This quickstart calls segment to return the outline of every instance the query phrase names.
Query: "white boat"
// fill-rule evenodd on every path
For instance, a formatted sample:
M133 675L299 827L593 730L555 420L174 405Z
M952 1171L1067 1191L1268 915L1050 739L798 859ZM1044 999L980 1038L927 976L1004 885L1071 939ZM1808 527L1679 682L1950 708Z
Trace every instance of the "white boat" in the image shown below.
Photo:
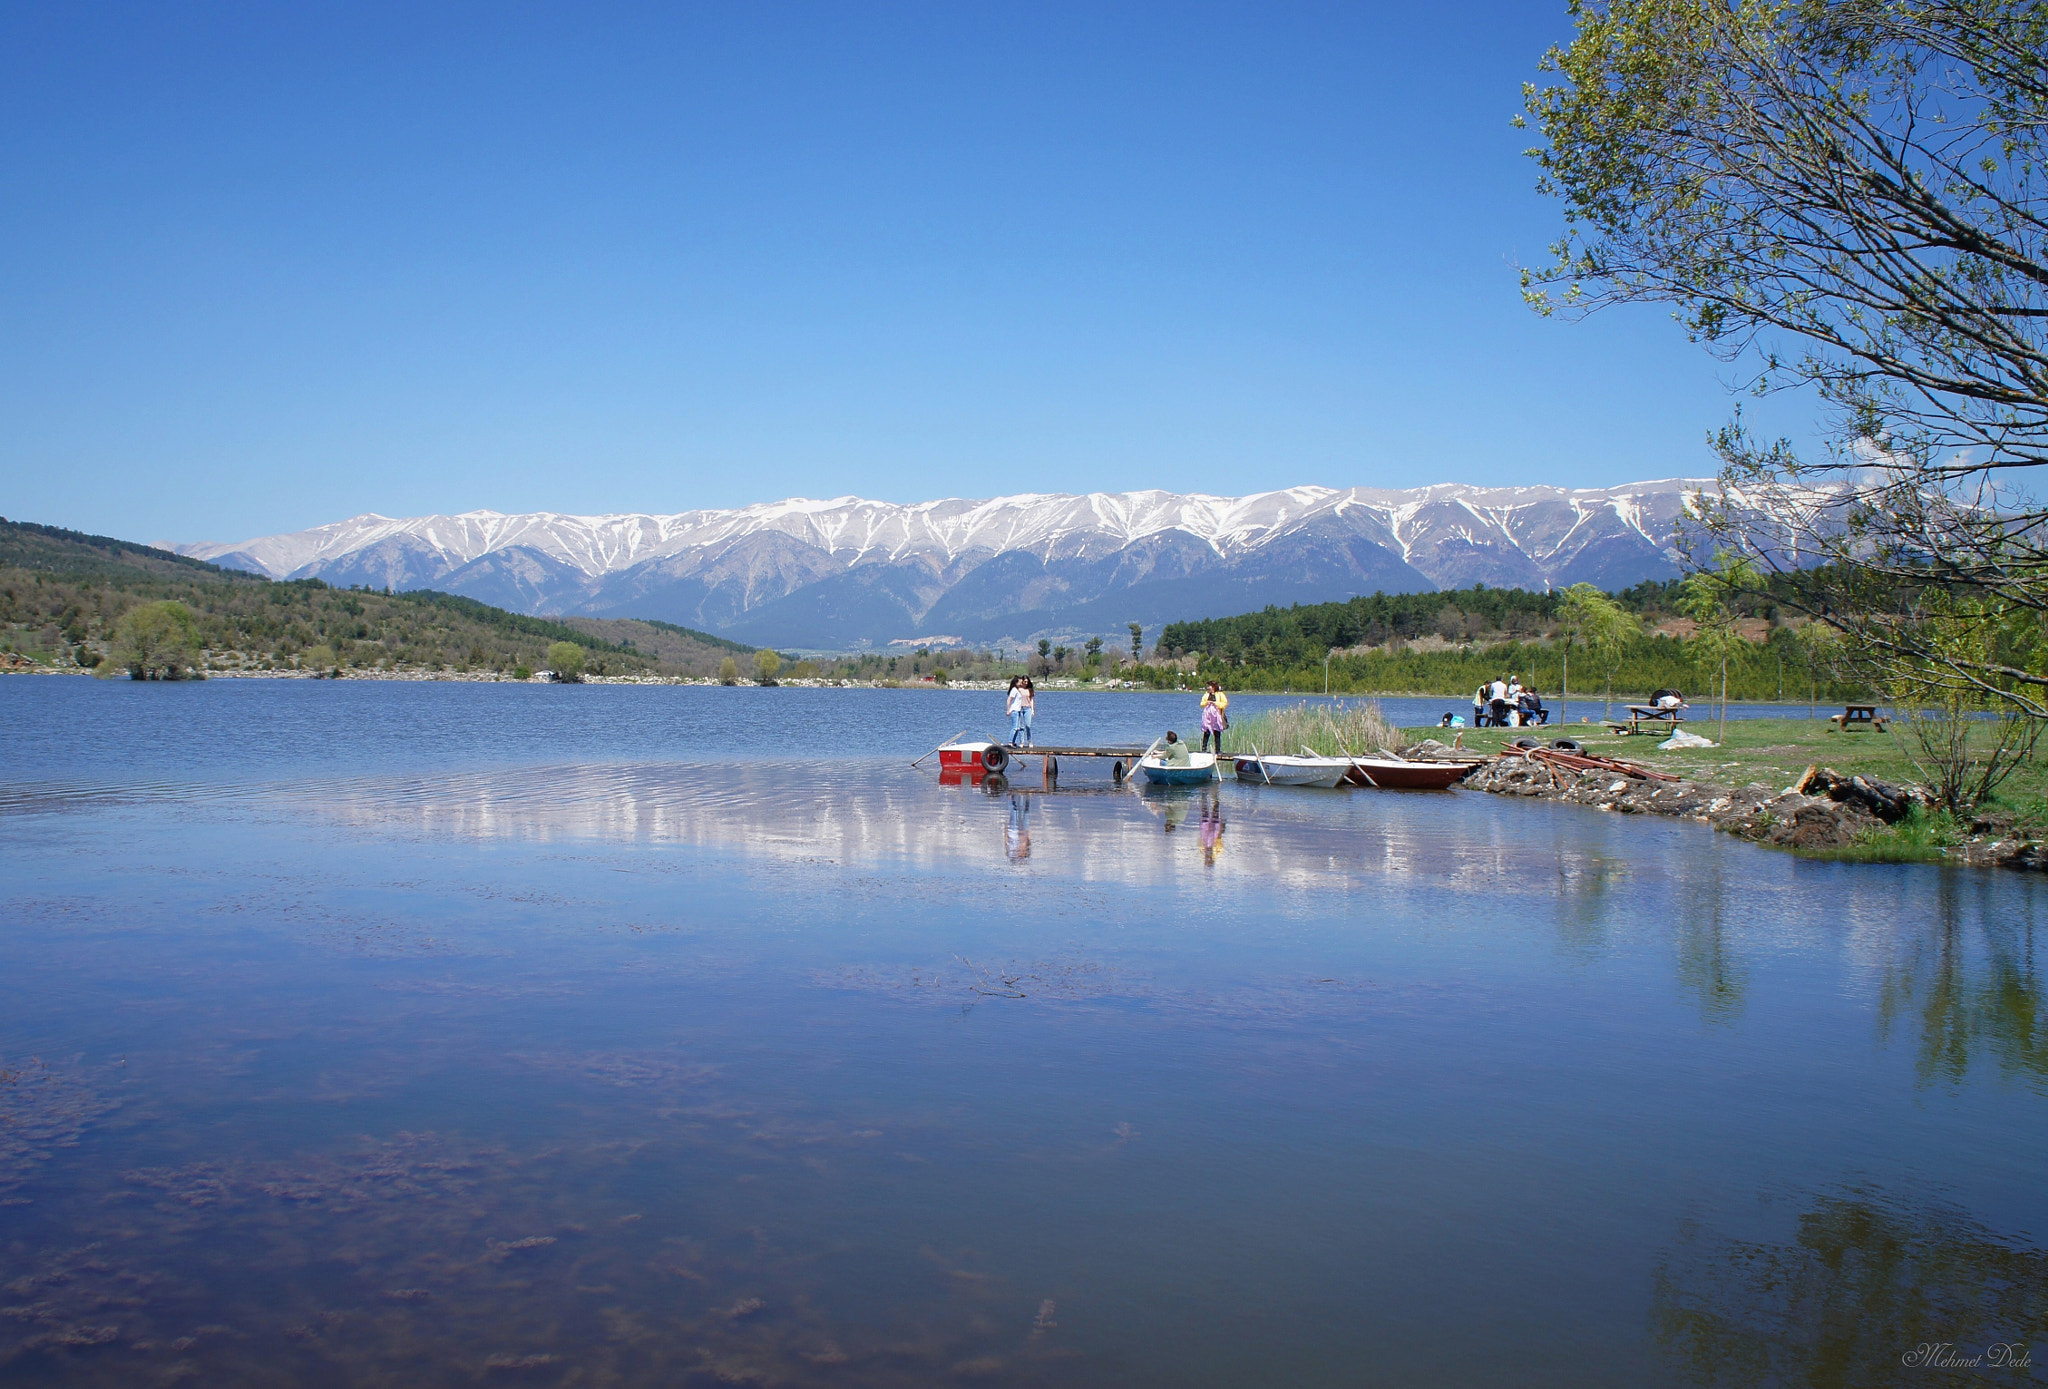
M1234 767L1238 780L1248 783L1333 788L1343 782L1352 767L1351 759L1305 755L1299 756L1247 754L1234 758Z
M1149 783L1165 785L1187 785L1204 783L1216 779L1216 753L1197 752L1190 754L1187 763L1170 763L1157 753L1145 755L1137 765Z

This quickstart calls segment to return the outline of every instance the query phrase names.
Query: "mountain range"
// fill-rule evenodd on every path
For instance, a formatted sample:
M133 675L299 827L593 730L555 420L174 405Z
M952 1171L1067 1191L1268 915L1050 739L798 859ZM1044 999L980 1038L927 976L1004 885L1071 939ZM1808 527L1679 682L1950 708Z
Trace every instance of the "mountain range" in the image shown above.
M277 578L319 577L331 584L448 591L528 614L655 618L766 646L852 651L896 643L994 643L1122 632L1127 625L1226 615L1270 605L1484 584L1539 589L1585 581L1610 591L1682 572L1678 524L1707 479L1673 479L1599 489L1441 485L1411 490L1294 488L1237 498L1159 492L1028 495L902 505L852 498L771 502L738 509L595 516L481 511L403 519L365 515L308 530L235 543L167 543L165 549Z

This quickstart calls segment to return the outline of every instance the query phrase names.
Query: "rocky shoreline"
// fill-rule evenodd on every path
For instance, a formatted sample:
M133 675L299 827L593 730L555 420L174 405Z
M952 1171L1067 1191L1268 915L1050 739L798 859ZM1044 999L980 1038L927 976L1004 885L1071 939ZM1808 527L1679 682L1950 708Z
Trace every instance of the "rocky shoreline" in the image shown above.
M1880 813L1905 802L1897 790L1815 769L1793 787L1778 788L1758 781L1737 788L1703 781L1663 780L1606 769L1577 769L1523 756L1501 756L1477 768L1462 784L1469 788L1496 794L1562 801L1616 813L1661 815L1698 821L1746 840L1791 851L1818 854L1850 848L1888 822ZM2036 841L2004 835L2005 825L1994 816L1973 821L1967 841L1944 850L1944 861L1960 865L2048 871L2048 849Z

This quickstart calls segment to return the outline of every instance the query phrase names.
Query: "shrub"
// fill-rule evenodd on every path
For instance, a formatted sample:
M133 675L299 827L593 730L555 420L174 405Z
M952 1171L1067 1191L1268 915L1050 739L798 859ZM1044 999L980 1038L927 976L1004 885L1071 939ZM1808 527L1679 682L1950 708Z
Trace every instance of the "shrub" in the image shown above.
M739 669L735 658L731 656L726 656L721 661L718 672L718 678L723 685L732 686L737 684L739 680Z
M547 660L559 679L572 683L582 680L587 654L579 644L563 641L552 643L548 649Z
M776 676L780 668L780 657L774 650L764 649L756 652L754 658L758 682L763 685L772 685L776 683Z
M514 678L518 680L527 680L531 678L533 673L531 667L523 663L514 666L512 672Z
M106 679L125 673L138 680L176 680L188 677L202 650L197 623L190 609L180 601L167 600L140 605L124 614L115 627L113 652L97 669L96 674Z

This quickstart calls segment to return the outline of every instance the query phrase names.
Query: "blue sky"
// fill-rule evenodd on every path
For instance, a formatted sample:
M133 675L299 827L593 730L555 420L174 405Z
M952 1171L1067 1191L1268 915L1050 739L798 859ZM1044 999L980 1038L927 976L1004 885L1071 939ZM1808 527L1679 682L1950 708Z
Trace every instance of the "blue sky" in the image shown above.
M1234 494L1296 484L1407 486L1439 481L1594 485L1712 470L1703 436L1732 410L1723 369L1650 306L1572 323L1539 320L1519 302L1515 264L1540 261L1559 224L1509 123L1542 50L1569 32L1562 0L1451 5L704 5L8 5L0 20L0 514L143 539L237 539L375 511L658 511L852 493L892 500L1149 487Z

